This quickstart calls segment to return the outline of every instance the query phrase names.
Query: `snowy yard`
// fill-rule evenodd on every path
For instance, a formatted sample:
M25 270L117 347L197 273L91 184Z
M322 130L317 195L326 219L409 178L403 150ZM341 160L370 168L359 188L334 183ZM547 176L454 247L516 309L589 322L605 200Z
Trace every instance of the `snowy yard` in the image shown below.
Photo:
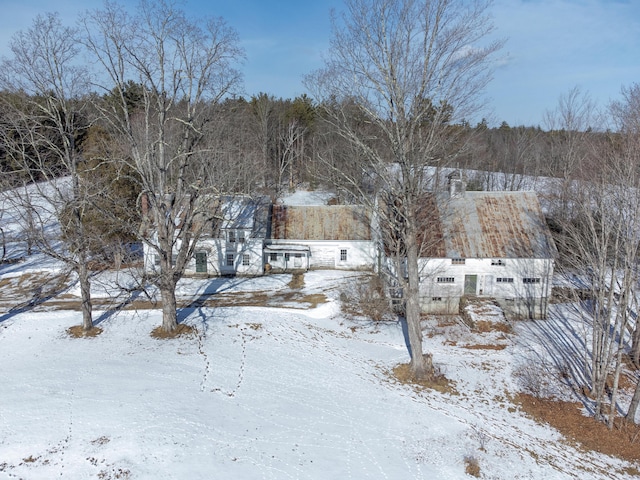
M436 323L425 326L425 345L445 375L456 384L454 394L416 389L395 381L388 373L397 364L409 361L401 325L345 318L339 309L339 294L354 273L321 271L305 273L303 294L326 294L326 301L313 305L293 301L283 306L200 307L183 310L181 316L198 334L171 340L157 340L148 335L161 321L159 309L127 310L108 315L95 314L104 333L94 338L70 339L65 329L80 323L80 312L41 307L5 313L0 318L0 479L100 478L105 479L465 479L465 459L476 459L483 479L571 479L629 478L626 462L582 450L563 440L556 431L525 416L512 398L517 388L512 372L533 355L546 356L543 345L554 320L516 324L515 334L473 333L457 323L441 329ZM291 275L276 275L252 279L185 280L180 284L181 293L264 292L285 297ZM503 343L503 349L467 348L493 342Z

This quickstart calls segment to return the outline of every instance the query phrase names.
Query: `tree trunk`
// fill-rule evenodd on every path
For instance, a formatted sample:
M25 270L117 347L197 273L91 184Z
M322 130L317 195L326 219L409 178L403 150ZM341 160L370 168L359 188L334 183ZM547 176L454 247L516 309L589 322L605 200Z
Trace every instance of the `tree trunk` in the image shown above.
M0 230L0 235L2 239L2 250L1 261L4 261L6 257L6 238L4 232L4 231L1 227Z
M611 397L610 403L610 407L607 421L607 425L610 431L613 429L617 408L617 400L619 381L620 374L622 367L621 356L622 358L622 349L620 349L616 359L617 363L614 373L613 384L610 397Z
M434 374L431 354L423 356L421 320L419 296L419 281L417 237L414 233L413 228L407 228L408 233L406 238L407 254L407 279L405 291L405 311L411 355L410 369L414 378L422 380L431 380Z
M640 366L640 314L636 319L635 326L632 339L632 344L631 355L633 362L636 367Z
M162 331L168 333L172 332L178 327L177 318L177 304L175 292L175 285L162 285L160 289L162 304L162 311L163 315L162 322Z
M81 307L83 318L83 330L88 331L93 328L92 313L91 291L90 284L90 273L86 262L80 262L77 272L78 274L81 293Z
M635 423L635 419L638 408L640 404L640 380L636 385L635 390L626 415L625 418L627 421L631 421Z
M119 248L114 254L114 266L116 270L117 271L121 270L123 257L122 251Z

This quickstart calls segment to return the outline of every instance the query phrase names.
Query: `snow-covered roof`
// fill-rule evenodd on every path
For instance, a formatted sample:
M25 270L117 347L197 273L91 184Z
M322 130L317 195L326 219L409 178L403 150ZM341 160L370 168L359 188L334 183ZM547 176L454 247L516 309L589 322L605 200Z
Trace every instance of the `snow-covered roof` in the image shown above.
M230 230L245 230L252 231L257 236L265 236L268 225L269 201L268 197L230 196L221 197L221 220L218 225L219 229Z

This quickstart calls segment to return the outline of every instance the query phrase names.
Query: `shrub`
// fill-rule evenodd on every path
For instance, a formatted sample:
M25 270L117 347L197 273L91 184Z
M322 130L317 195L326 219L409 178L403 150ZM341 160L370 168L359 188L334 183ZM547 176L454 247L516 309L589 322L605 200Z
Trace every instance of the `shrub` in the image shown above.
M514 370L513 374L516 378L522 391L538 398L546 397L548 388L543 373L543 366L535 363L526 362L520 365Z
M480 467L477 458L472 456L468 456L464 458L465 468L465 473L472 476L479 478L480 476Z
M351 290L341 292L340 297L342 304L343 311L351 315L364 316L376 321L381 321L385 319L390 312L390 307L389 300L385 294L385 290L384 283L380 277L375 275L371 275L363 280L359 280Z

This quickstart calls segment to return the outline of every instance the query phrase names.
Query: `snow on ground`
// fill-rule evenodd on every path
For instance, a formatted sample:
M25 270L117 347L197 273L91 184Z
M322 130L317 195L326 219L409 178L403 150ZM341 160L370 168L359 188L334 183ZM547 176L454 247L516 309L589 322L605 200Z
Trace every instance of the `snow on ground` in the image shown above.
M64 330L81 322L79 311L25 311L0 317L0 479L92 479L466 479L464 457L475 457L484 479L582 479L623 478L624 462L579 450L563 441L557 432L524 416L509 398L516 388L512 374L517 358L542 349L539 343L550 324L535 323L519 324L523 344L514 336L504 350L461 349L460 344L478 342L464 326L451 326L446 338L426 328L425 345L448 378L456 382L457 395L420 390L393 381L387 371L408 358L401 325L344 318L336 300L354 272L317 271L305 273L303 293L325 292L329 300L315 308L271 308L260 306L185 309L180 315L199 332L195 336L160 341L148 335L161 321L160 310L122 311L101 317L102 335L86 339L69 339ZM251 279L187 279L180 283L180 295L191 292L286 291L291 275L274 275Z
M294 192L284 194L282 198L278 201L284 205L297 206L312 206L327 205L328 201L336 195L329 192L320 190L314 191L303 190L299 189Z

